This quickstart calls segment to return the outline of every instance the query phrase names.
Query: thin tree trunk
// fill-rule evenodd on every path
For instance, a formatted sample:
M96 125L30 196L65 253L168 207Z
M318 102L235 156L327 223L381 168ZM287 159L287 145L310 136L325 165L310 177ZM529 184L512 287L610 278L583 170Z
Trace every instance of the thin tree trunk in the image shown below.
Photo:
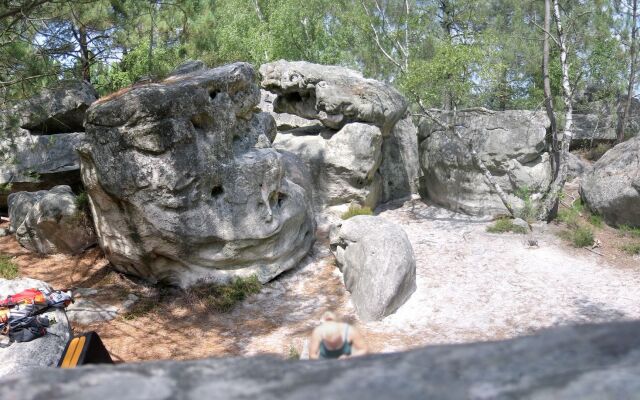
M82 79L88 82L91 82L90 63L90 54L88 46L87 33L86 27L84 25L80 25L78 32L79 36L79 42L81 53L81 57Z
M553 105L553 99L551 91L549 67L550 48L549 44L551 25L551 0L545 0L544 29L543 52L543 65L542 63L543 74L545 105L547 115L550 121L551 139L551 153L552 169L553 173L552 178L553 180L557 179L560 168L560 154L557 126ZM547 209L544 213L548 214Z
M563 101L565 105L565 122L560 149L560 162L558 172L543 203L540 213L541 219L551 220L557 213L559 195L563 188L566 180L568 165L568 159L569 149L572 137L572 127L573 123L572 112L572 92L569 77L569 65L567 59L567 49L562 24L558 0L553 0L554 8L554 13L561 53L560 56L561 60L562 74Z
M629 74L627 95L622 115L618 119L616 130L617 142L619 143L624 141L626 123L628 118L632 98L633 98L636 70L636 44L637 28L636 24L637 14L637 0L633 0L632 7L632 27L630 53L630 70Z

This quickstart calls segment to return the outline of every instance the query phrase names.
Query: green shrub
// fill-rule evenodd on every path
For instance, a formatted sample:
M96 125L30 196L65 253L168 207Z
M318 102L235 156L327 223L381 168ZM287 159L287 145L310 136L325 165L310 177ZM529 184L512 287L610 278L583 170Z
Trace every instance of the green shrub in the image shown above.
M575 247L580 247L591 246L594 242L594 238L593 233L590 228L581 226L578 227L570 231L569 239Z
M514 225L512 219L508 218L501 218L496 220L493 225L486 227L487 232L494 233L503 233L510 232L523 234L527 233L527 229L518 225Z
M602 228L604 226L603 217L597 214L592 214L589 216L589 220L590 224L598 228Z
M11 257L6 255L0 255L0 278L9 279L14 279L18 277L19 273L18 265L12 261Z
M628 225L622 225L620 226L619 227L619 231L622 236L630 236L640 238L640 227L632 227Z
M636 255L640 254L640 243L631 243L633 244L629 244L621 246L621 249L627 253L631 255Z
M563 209L559 210L557 218L559 222L563 222L571 228L575 228L578 226L579 218L579 214L573 207L568 209Z
M246 278L237 277L228 284L224 285L205 283L195 285L187 290L188 295L198 300L203 301L206 307L221 312L228 312L238 303L242 301L251 294L255 294L260 292L262 286L256 275Z
M515 195L524 201L524 205L518 216L522 219L529 222L536 220L537 209L533 205L531 198L531 190L526 186L516 189Z
M600 143L602 144L599 144L595 147L590 149L585 156L591 161L596 161L604 155L612 146L609 144Z
M289 347L288 359L293 360L299 360L301 356L299 352L296 348L295 346L291 345Z
M75 201L76 206L78 210L80 210L85 211L89 209L89 201L87 193L83 191L76 196Z
M135 302L127 312L122 315L122 318L126 320L133 320L137 318L142 317L152 312L157 308L160 303L158 298L154 297L141 297Z
M346 220L352 217L359 215L372 215L373 213L372 209L369 207L362 207L359 205L355 204L351 204L346 212L341 215L342 220Z

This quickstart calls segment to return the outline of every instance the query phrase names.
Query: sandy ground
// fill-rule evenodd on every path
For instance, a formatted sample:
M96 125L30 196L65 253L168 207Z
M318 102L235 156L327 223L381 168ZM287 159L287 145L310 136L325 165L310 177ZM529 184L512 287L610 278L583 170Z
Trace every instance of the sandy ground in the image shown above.
M602 241L601 256L582 249L573 249L556 236L559 226L539 224L531 235L486 233L488 222L429 206L419 199L390 206L379 215L402 225L413 246L417 262L417 290L403 307L382 321L365 323L358 321L328 247L324 231L310 254L297 268L282 275L227 314L213 312L182 298L172 301L164 301L150 312L132 319L119 318L105 323L75 327L76 331L96 330L117 360L181 359L265 353L275 353L285 357L302 350L304 341L324 311L335 310L360 327L372 350L378 352L396 351L429 344L452 343L501 339L530 333L549 326L640 318L640 261L617 250L621 242L629 239L619 238L611 228L605 228L595 233ZM94 287L100 290L99 300L112 304L122 301L130 292L142 297L153 296L156 290L112 271L97 248L77 257L65 256L37 257L20 248L12 237L0 238L0 253L14 255L22 275L45 280L57 287ZM528 239L536 239L538 247L529 247Z

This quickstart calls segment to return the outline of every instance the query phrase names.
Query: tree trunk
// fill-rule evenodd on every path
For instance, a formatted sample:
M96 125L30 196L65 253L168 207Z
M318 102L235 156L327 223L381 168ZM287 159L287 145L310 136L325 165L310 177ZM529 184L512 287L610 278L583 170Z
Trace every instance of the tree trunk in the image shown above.
M540 212L541 219L549 220L554 218L557 213L559 199L559 195L563 188L566 180L568 165L568 159L569 149L572 137L572 127L573 123L572 116L572 92L569 77L569 65L567 59L567 49L562 24L558 0L553 0L555 18L558 36L558 41L561 52L560 56L561 60L562 74L563 101L565 105L565 126L563 132L560 148L560 157L557 174L543 202Z
M630 70L629 74L627 95L622 114L618 119L616 130L617 143L624 141L626 124L630 109L631 101L633 97L636 71L636 43L637 29L636 22L637 16L637 0L633 0L632 7L632 27L630 53Z
M81 24L78 30L79 43L81 54L81 61L82 79L88 82L91 82L90 64L90 52L88 46L88 38L86 27Z

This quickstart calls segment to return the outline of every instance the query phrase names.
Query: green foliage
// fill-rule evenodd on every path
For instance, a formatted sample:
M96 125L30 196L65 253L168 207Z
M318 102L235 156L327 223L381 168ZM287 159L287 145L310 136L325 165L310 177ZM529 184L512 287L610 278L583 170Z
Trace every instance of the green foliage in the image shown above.
M4 183L0 184L0 194L6 194L11 193L12 185L11 181L6 183Z
M581 226L572 231L571 240L575 247L580 247L591 246L594 242L594 238L593 233L590 228Z
M187 290L187 294L195 299L203 302L207 308L220 312L228 312L238 303L242 301L249 296L260 292L262 286L256 275L246 278L242 278L238 277L232 280L229 284L223 285L207 283L201 283L193 286Z
M352 217L359 215L372 215L373 213L372 209L369 207L362 207L359 205L352 203L349 207L347 211L342 214L341 217L344 221Z
M13 262L11 257L6 255L0 254L0 278L12 280L11 279L16 279L19 275L19 269L17 264Z
M160 304L159 300L155 297L140 297L131 307L128 311L122 314L122 319L130 321L142 317L146 316L155 311Z
M562 231L559 235L564 239L571 242L573 246L579 248L593 245L594 241L594 236L592 230L589 228L581 225L577 225L567 230Z
M621 249L625 252L631 255L639 255L640 253L640 243L631 243L633 244L629 244L621 246Z
M596 161L602 157L607 151L611 149L612 146L609 144L600 143L595 147L589 149L585 156L585 157L591 161Z
M76 209L84 211L88 211L89 207L89 199L87 193L83 191L77 195L76 196L75 201Z
M519 217L524 220L530 223L536 219L537 211L538 213L537 207L534 207L531 197L531 190L526 186L516 189L515 195L522 200L524 204L522 209L520 212Z
M640 227L632 227L628 225L622 225L617 229L619 229L619 233L623 236L629 236L633 237L640 238Z
M491 225L486 228L487 232L492 233L504 233L511 232L520 234L524 234L529 233L527 229L521 226L515 225L513 224L513 220L509 218L501 218L497 220Z
M590 214L589 216L589 220L590 224L597 228L601 228L604 226L604 222L603 217L597 214Z
M287 358L290 360L299 360L301 356L299 352L295 346L291 345L289 346L289 350Z

